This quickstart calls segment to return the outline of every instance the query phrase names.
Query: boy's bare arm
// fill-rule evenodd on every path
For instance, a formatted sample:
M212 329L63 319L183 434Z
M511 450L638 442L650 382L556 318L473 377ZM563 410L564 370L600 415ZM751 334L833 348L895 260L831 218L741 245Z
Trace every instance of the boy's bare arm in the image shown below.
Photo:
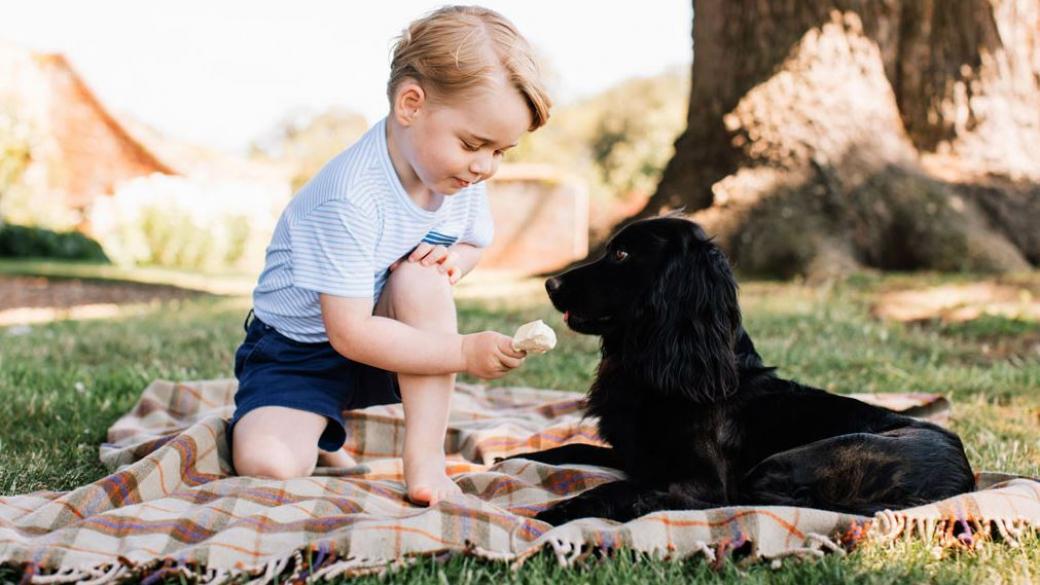
M320 299L324 323L330 343L336 351L350 359L393 372L422 375L439 375L460 372L467 372L484 379L498 378L521 363L524 354L513 349L510 337L491 331L466 335L425 331L392 319L372 315L373 302L363 298L347 298L321 294Z
M460 243L452 246L451 250L457 254L458 258L457 266L461 271L460 278L466 275L476 266L480 259L484 249L465 243Z
M462 336L458 334L423 331L396 320L373 315L373 301L362 298L347 298L321 294L320 299L323 317L330 343L341 354L353 360L391 371L425 375L444 374L465 370L465 363L462 351Z

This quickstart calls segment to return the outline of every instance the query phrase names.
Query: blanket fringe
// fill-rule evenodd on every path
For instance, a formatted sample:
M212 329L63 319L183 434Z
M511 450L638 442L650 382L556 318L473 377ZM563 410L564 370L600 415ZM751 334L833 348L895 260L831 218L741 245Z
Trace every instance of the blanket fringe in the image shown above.
M912 517L899 511L886 510L876 513L873 522L868 530L868 538L876 542L884 543L915 536L927 543L935 544L941 547L951 547L972 548L993 540L996 534L1006 544L1014 548L1021 546L1023 538L1031 534L1040 533L1040 523L1035 523L1025 518L956 518Z
M689 556L693 556L699 552L703 554L709 562L716 562L716 557L715 550L707 545L708 544L700 540L695 543L693 550Z
M821 558L829 552L841 556L846 556L847 552L841 545L832 538L818 533L807 533L804 546L791 549L775 555L767 556L763 555L762 559L770 561L770 567L774 569L782 568L784 558L803 558L808 557Z
M78 569L68 569L47 575L36 573L32 574L28 581L29 583L38 584L71 583L79 583L83 585L103 585L114 582L128 574L130 570L125 566L118 563L107 565L100 565L95 567Z
M205 575L199 575L199 581L200 585L218 585L227 581L234 577L234 575L231 571L224 569L209 569L205 571Z
M563 567L570 567L580 558L582 558L583 550L585 543L583 542L572 541L568 539L556 538L549 541L559 565Z
M278 559L273 559L266 564L263 570L263 574L256 578L246 582L250 585L265 585L281 574L293 557L293 555L289 555Z
M842 556L846 556L846 551L830 537L817 533L807 533L808 548L818 551L822 553L829 552Z
M215 585L247 577L247 583L262 585L278 581L301 582L329 581L339 577L366 574L413 564L426 555L417 555L394 560L352 556L338 557L328 542L301 548L251 569L207 569L169 560L135 566L127 560L90 567L64 569L48 574L40 574L39 567L27 566L24 582L43 585L70 583L89 585L106 585L131 576L150 582L178 574L199 583ZM899 511L886 510L878 513L866 527L866 539L881 543L913 538L936 545L937 550L948 547L972 548L998 539L1012 547L1021 547L1025 538L1040 532L1040 525L1025 518L933 518L913 517ZM527 559L549 547L561 567L573 567L598 550L607 550L577 532L549 538L541 545L516 554L487 550L471 544L461 549L437 551L441 553L462 553L493 561L508 562L514 570L522 566ZM775 567L779 567L784 557L821 557L830 552L844 557L847 553L841 542L823 534L808 532L802 546L769 557L761 556ZM691 544L684 557L689 558L701 554L710 562L718 562L725 550L718 551L703 540ZM671 551L656 551L667 558L674 558Z
M296 550L285 556L273 559L254 569L206 569L168 562L139 566L136 572L126 564L119 563L83 569L67 569L48 575L32 574L30 583L47 584L70 583L76 582L94 585L105 585L142 570L149 575L142 580L149 581L179 574L189 579L208 585L216 585L245 576L253 577L245 582L256 585L266 585L275 581L300 582L329 581L338 577L380 572L393 567L401 567L419 561L419 556L396 560L380 559L351 556L336 558L334 553L326 555L326 545L322 545L315 563L304 562L304 553L316 550L313 545ZM561 567L573 567L601 548L583 538L572 538L562 535L545 541L544 546L531 549L518 554L496 552L471 545L457 551L440 551L445 552L462 552L491 561L510 562L513 569L518 569L524 561L545 548L551 548ZM830 538L821 534L811 533L806 536L805 546L787 551L780 556L822 556L828 551L844 555L844 549ZM702 554L708 562L718 562L719 556L714 547L703 541L696 541L684 557L688 558ZM1009 534L1022 533L1022 528L1009 525L1001 528ZM674 559L670 551L666 556Z
M393 560L358 557L349 557L336 561L312 574L310 579L315 581L319 579L329 581L337 577L346 576L352 577L366 574L381 573L392 567L403 567L415 563L418 559L412 558Z

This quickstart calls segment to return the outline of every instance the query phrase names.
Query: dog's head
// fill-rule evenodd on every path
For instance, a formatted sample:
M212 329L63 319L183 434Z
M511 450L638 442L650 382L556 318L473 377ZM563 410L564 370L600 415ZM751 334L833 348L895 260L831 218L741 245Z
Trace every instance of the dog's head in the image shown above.
M633 222L611 238L603 257L546 280L546 288L553 305L564 314L565 323L576 332L603 336L605 358L618 358L626 371L666 394L682 395L700 402L711 402L725 397L737 389L737 365L734 346L741 319L735 283L726 257L697 224L680 218L668 217Z

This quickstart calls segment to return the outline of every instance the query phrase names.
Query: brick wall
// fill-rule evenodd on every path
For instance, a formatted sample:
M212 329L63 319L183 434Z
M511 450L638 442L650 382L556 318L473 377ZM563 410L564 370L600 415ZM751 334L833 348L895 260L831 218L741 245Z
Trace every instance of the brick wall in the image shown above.
M50 175L52 189L66 193L70 207L81 209L87 206L96 196L112 192L115 185L124 180L154 173L175 174L171 170L126 133L109 114L61 55L38 55L36 59L49 86L50 103L47 113L51 136L58 149L55 158L61 163L53 165Z

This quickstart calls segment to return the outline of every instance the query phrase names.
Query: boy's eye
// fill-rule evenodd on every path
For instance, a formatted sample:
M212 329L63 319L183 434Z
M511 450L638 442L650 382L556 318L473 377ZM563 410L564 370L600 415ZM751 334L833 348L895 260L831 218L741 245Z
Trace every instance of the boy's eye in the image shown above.
M472 145L464 141L462 141L463 146L466 150L473 151L479 150L479 147L475 146Z

